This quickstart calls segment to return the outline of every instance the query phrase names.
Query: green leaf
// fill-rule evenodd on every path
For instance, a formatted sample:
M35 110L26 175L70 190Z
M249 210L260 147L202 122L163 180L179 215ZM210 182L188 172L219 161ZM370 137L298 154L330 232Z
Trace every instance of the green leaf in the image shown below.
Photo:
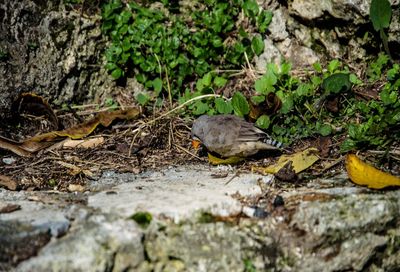
M318 133L322 135L323 136L327 136L331 134L332 132L332 127L330 125L326 124L321 124L323 125L320 125L318 129Z
M119 68L116 68L116 69L112 71L111 76L115 79L119 79L123 74L123 70Z
M162 89L163 82L162 81L160 78L155 78L152 82L153 87L155 92L157 96L159 95Z
M280 110L281 113L286 114L290 112L293 108L294 105L293 96L289 94L281 94L280 96L279 92L277 92L277 96L281 99L282 103L282 106Z
M262 36L258 35L254 37L253 36L252 43L252 47L256 55L259 56L262 52L263 54L264 48L264 42L261 37Z
M340 61L336 59L331 61L330 61L328 65L328 70L330 73L334 73L340 66Z
M259 96L253 96L250 98L252 103L255 105L257 105L265 101L265 96L261 95Z
M257 17L257 26L260 34L261 33L265 33L267 29L267 28L271 22L272 21L273 13L270 11L263 10Z
M273 69L268 69L267 71L260 79L256 80L255 85L255 89L258 93L266 95L270 92L272 92L275 90L274 86L277 82L277 78L275 74L272 70Z
M385 28L389 27L392 13L391 3L387 0L373 0L371 1L370 10L370 18L372 23L375 30L376 31L382 30Z
M290 64L291 63L285 62L281 64L280 70L280 74L283 75L289 75L290 71L291 71L292 65Z
M312 65L315 71L319 73L322 73L322 67L320 63L318 62L314 62L316 63L312 63L314 64Z
M256 1L254 0L245 0L243 4L243 9L246 15L250 17L250 18L254 18L258 13L259 11L259 7Z
M210 73L208 73L204 75L202 79L203 85L204 87L208 87L211 86L212 78L212 74Z
M107 70L111 71L116 69L117 68L119 67L114 63L110 62L108 62L105 67Z
M351 73L349 77L350 82L353 84L357 85L361 85L362 83L363 82L359 79L358 79L357 75L356 75L353 73Z
M303 84L299 84L296 90L296 94L300 97L302 96L306 96L310 94L312 90L312 86L309 84L305 84L301 83Z
M332 93L336 94L342 92L350 90L351 86L351 84L349 74L341 73L336 73L324 79L324 80L322 84L322 88L328 93Z
M217 48L223 46L223 42L221 38L217 37L215 37L212 42L213 46Z
M396 91L392 91L388 88L386 86L380 93L380 97L383 103L386 105L394 104L396 101L397 103L398 95Z
M214 78L214 83L217 88L221 88L221 87L225 86L226 82L227 84L227 79L218 76Z
M150 98L147 94L141 93L139 93L136 97L136 99L140 105L144 106L149 102Z
M268 115L262 115L257 119L256 124L259 128L266 129L270 126L270 119Z
M387 76L388 80L392 81L396 79L398 77L400 70L400 65L398 64L394 64L392 68L387 71Z
M349 124L348 129L348 134L350 138L357 139L359 134L359 131L358 126L357 126L354 124Z
M203 102L199 100L194 103L194 107L193 114L196 115L201 115L205 113L209 110L209 108L208 104Z
M345 153L355 149L357 145L357 143L353 140L349 139L346 139L341 145L340 147L340 151L343 153Z
M235 92L235 93L232 98L232 106L235 113L237 115L241 117L243 117L248 114L250 110L249 105L246 98L243 94L239 92Z
M232 113L233 109L232 105L231 105L230 101L226 101L222 98L219 97L215 99L215 106L218 113L224 114L228 114Z

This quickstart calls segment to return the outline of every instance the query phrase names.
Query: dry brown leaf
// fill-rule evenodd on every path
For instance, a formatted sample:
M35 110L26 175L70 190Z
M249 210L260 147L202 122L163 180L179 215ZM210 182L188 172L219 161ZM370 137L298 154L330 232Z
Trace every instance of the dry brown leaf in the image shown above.
M85 187L81 185L77 184L69 184L68 189L68 191L73 192L83 192L85 191Z
M69 174L74 176L82 172L82 169L81 168L70 163L65 162L61 161L56 161L56 163L57 163L64 167L70 169Z
M84 148L86 149L93 148L100 145L104 143L104 137L97 137L88 139L80 140L76 140L68 139L62 143L62 148L66 149L79 148Z
M386 187L395 186L400 186L400 178L379 170L372 166L366 163L359 159L356 155L352 154L348 154L346 158L346 163L345 163L349 178L353 182L359 185L363 185L373 189L381 189Z
M8 203L0 202L0 214L3 213L10 213L20 209L21 207L20 205L16 204L12 204Z
M35 136L31 138L24 142L24 144L27 142L35 142L52 141L60 137L69 137L72 139L79 139L83 138L87 136L94 131L99 124L104 125L102 126L107 127L116 119L122 119L129 120L138 117L140 113L139 109L135 108L130 108L132 109L113 111L115 112L102 112L98 113L95 117L83 123L67 129L60 131L54 131Z
M63 138L68 137L72 139L80 139L85 137L94 131L99 124L100 124L106 127L110 125L115 119L123 119L127 120L139 117L140 111L137 107L125 110L120 110L112 112L100 112L93 118L83 123L65 130L59 131L52 131L35 136L21 143L19 143L3 137L0 138L0 148L11 151L20 156L30 156L31 154L48 147Z
M1 175L0 176L0 186L2 186L8 189L13 191L17 190L18 184L16 181L7 176Z
M18 145L20 144L16 142L6 138L0 136L0 148L6 150L10 151L17 155L24 157L28 157L32 154L30 152L23 149Z

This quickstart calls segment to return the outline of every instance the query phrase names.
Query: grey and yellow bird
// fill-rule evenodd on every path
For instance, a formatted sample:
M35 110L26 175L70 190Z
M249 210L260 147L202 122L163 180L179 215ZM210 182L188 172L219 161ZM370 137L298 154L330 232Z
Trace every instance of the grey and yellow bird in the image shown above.
M198 146L200 143L207 148L207 150L217 154L223 158L234 157L247 157L255 154L262 150L279 150L282 144L272 139L263 131L244 119L234 115L217 115L213 116L203 115L194 121L191 131L192 142L194 147Z

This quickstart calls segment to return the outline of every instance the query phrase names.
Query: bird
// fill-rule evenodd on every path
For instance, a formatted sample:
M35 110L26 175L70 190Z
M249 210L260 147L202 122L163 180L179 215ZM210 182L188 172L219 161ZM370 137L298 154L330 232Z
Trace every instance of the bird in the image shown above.
M210 152L217 154L222 158L237 157L244 158L254 155L262 150L279 150L282 146L282 144L272 139L267 133L256 127L253 123L249 122L238 116L230 114L223 115L213 115L215 116L202 115L194 121L191 131L192 143L195 148L197 148L201 144Z

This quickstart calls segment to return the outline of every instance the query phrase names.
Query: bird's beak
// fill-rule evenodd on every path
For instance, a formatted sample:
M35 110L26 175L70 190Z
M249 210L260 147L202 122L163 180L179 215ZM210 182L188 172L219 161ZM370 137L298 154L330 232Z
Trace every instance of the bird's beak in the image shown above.
M201 142L197 140L192 140L192 144L193 148L197 150L198 148L199 150L200 146Z

